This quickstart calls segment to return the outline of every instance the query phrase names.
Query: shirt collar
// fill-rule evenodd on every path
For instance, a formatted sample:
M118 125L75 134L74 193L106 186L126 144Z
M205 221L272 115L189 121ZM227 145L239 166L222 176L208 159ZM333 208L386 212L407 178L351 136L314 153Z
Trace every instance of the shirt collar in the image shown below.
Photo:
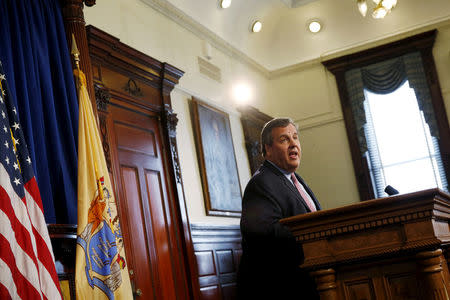
M285 170L280 168L274 163L269 160L266 160L271 164L283 174L288 180L292 182L291 178L291 174L292 174L294 173L290 173Z

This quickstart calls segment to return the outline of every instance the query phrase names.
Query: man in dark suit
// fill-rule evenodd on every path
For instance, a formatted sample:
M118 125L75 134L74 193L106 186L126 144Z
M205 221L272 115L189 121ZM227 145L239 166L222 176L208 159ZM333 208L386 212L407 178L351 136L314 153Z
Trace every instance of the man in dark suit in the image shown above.
M290 118L279 118L269 121L264 127L261 134L261 142L263 154L265 161L246 186L242 203L241 231L243 252L238 274L238 299L318 299L314 283L307 273L298 268L303 259L301 247L296 242L289 229L279 223L280 219L319 210L320 205L311 190L295 171L299 165L301 157L301 149L296 126Z

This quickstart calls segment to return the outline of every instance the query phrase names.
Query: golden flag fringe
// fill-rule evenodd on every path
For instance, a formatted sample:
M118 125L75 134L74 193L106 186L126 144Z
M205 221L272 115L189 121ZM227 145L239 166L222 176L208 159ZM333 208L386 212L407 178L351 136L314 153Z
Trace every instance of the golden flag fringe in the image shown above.
M75 58L77 69L73 70L77 81L79 104L79 128L78 151L78 218L75 281L77 299L133 299L131 286L127 267L123 242L116 203L110 180L102 145L86 86L86 77L79 68L78 50L72 35L73 44L72 53Z

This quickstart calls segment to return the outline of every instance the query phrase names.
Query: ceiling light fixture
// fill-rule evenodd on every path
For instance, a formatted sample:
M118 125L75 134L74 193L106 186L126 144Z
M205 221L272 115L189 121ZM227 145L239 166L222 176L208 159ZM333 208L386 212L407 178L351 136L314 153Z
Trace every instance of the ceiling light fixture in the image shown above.
M322 29L322 25L320 21L316 19L314 20L310 20L308 23L308 27L309 31L313 33L317 33Z
M397 2L397 0L373 0L373 1L376 5L377 6L373 9L372 16L373 18L380 19L385 17L396 6ZM365 17L367 13L368 8L367 1L371 2L369 1L371 0L357 0L357 3L358 9L362 16Z
M257 20L253 22L251 26L251 31L255 33L257 33L261 31L262 27L262 23L258 20Z
M232 0L221 0L220 2L220 6L225 9L226 8L230 7Z

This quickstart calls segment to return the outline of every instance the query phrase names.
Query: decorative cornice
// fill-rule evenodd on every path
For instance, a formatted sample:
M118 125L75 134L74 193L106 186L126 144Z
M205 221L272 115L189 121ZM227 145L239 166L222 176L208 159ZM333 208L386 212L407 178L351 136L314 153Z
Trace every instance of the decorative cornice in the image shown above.
M269 71L264 67L241 51L236 48L213 32L186 14L168 1L162 0L140 0L143 2L188 30L200 38L206 41L227 55L240 61L269 78Z
M317 58L311 59L295 64L270 71L250 57L189 16L168 1L164 0L141 0L141 1L175 22L190 31L198 37L204 40L230 57L234 58L255 70L269 80L304 70L316 66L320 66L321 62L330 59L379 45L390 42L432 29L439 28L447 28L450 24L449 17L436 19L416 26L400 30L389 36L365 41L358 44L354 44L338 49L333 50L323 54Z
M428 219L432 214L431 210L422 210L424 211L419 211L392 216L378 216L371 220L358 221L354 223L350 224L344 224L343 226L335 227L328 229L319 230L314 232L310 232L296 236L296 240L302 242L310 240L324 238L328 238L333 236L371 229L382 227L384 227L387 225L398 224L407 222L416 221L422 219Z

